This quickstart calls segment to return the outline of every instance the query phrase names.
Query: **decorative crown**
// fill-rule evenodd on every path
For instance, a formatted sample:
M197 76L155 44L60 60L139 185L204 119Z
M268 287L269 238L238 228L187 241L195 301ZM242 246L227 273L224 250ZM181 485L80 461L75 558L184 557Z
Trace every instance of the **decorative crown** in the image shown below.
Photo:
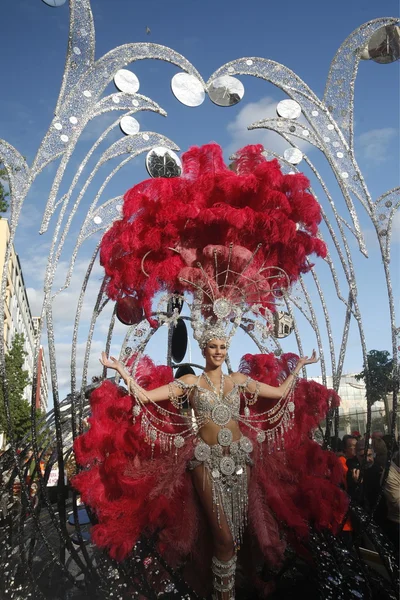
M194 299L192 304L189 303L194 337L203 351L210 339L224 339L228 347L231 340L241 323L243 315L247 312L252 313L254 317L263 317L265 330L269 334L273 325L273 312L277 300L287 295L290 283L288 276L282 269L257 263L257 254L260 244L253 253L242 247L230 244L229 248L222 246L209 246L204 249L205 261L185 270L180 279L187 289L193 292Z

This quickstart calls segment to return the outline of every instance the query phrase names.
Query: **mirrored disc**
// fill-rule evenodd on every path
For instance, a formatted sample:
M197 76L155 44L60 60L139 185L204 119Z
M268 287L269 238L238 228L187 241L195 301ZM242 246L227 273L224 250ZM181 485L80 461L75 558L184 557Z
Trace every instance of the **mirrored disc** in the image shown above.
M295 101L291 99L285 99L287 100L280 101L277 106L276 110L278 115L281 117L289 119L295 119L299 117L301 113L301 106Z
M200 105L204 102L205 96L205 91L201 82L193 75L183 72L175 74L171 81L171 88L173 93L178 100L185 105L191 107L195 107Z
M133 297L126 296L116 301L116 315L119 321L125 325L132 325L138 323L140 323L143 318L143 309L140 305L137 299Z
M388 25L379 29L372 35L368 44L368 48L369 58L380 64L387 64L395 61L400 58L400 27L395 25Z
M211 101L219 106L232 106L238 103L244 97L244 86L240 80L231 76L225 75L215 79L208 85L208 93Z
M140 129L140 124L134 117L127 115L120 120L120 127L123 133L127 135L133 135L138 133Z
M151 177L177 177L181 175L182 169L180 158L171 150L165 147L156 147L149 151L146 157L146 167L148 172Z
M138 92L140 85L139 81L136 75L132 72L126 69L121 69L116 72L114 79L114 83L117 88L121 91L126 93L133 94Z
M275 325L274 336L277 338L284 338L291 334L292 330L293 332L294 324L293 319L288 312L278 311L274 315Z
M181 319L179 319L175 327L173 327L171 345L171 356L175 363L180 363L183 359L186 353L188 343L188 339L187 328L185 322Z
M53 7L57 7L61 6L66 3L66 0L43 0L44 3L49 6Z
M284 159L290 163L295 165L300 163L303 158L303 153L297 148L289 148L284 151Z
M195 372L191 366L187 364L184 364L179 366L175 373L175 379L177 379L184 376L185 375L192 374L190 375L195 375Z

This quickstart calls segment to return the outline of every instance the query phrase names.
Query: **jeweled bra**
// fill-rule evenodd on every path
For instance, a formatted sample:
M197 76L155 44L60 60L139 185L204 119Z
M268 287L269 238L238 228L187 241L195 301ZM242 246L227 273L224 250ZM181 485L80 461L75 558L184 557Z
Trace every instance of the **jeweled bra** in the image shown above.
M244 383L240 384L234 382L233 388L226 394L221 397L215 390L206 388L199 385L202 375L200 375L197 382L194 386L191 398L192 404L196 415L212 421L217 425L224 426L232 419L238 421L240 413L240 398L250 379L249 377Z

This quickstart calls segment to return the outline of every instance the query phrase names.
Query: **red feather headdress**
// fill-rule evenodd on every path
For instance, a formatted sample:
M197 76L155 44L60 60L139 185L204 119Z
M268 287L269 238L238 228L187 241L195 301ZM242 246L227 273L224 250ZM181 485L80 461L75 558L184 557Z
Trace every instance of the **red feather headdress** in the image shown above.
M101 248L101 262L108 278L107 292L111 298L118 299L124 296L134 296L150 321L153 296L162 289L170 293L196 292L197 303L204 307L224 298L233 307L241 306L241 312L255 306L260 315L274 309L276 298L303 273L311 269L307 258L312 253L323 257L327 254L325 245L317 236L317 228L321 218L320 207L308 190L309 182L303 174L283 175L277 160L266 161L262 145L248 146L237 153L232 171L223 161L222 150L216 143L192 148L182 156L183 170L181 177L151 179L137 185L125 194L122 219L115 222L103 237ZM219 318L214 309L210 319Z

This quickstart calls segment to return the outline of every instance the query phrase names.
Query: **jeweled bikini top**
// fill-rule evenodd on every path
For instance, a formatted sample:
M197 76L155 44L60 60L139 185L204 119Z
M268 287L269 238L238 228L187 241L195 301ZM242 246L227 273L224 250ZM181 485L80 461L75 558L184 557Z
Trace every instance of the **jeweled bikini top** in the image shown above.
M233 388L226 394L224 394L224 375L222 375L220 389L218 393L211 381L204 372L199 377L196 383L188 386L184 384L188 392L190 387L192 392L191 397L191 402L195 411L196 415L206 421L210 420L219 426L223 427L228 424L231 419L238 420L240 413L241 394L245 391L250 381L252 381L250 377L243 383L238 383L234 382ZM201 386L200 381L203 376L207 383L213 389L209 389ZM183 382L179 381L180 388ZM174 383L178 383L177 379Z

